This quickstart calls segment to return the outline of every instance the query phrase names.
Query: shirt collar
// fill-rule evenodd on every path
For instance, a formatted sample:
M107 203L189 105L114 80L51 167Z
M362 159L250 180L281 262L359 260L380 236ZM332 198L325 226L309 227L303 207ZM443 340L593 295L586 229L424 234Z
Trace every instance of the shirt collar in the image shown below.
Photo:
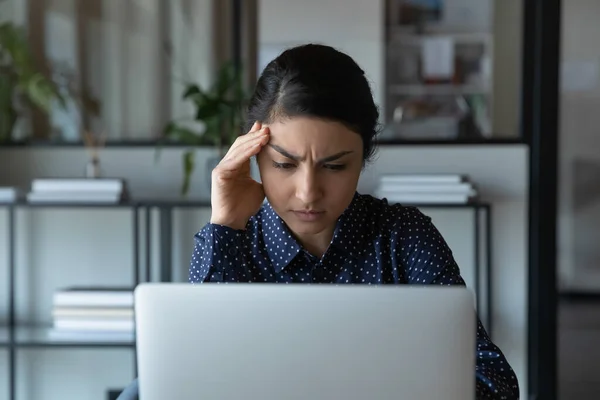
M260 214L262 221L262 235L267 252L276 272L281 272L302 250L301 246L292 235L282 219L274 210L267 200ZM338 219L334 232L330 247L334 247L343 254L347 254L355 258L361 255L364 249L364 240L366 232L369 228L365 200L362 195L355 193L351 203Z
M277 273L281 272L296 256L301 250L301 246L295 239L281 218L267 201L264 205L261 211L263 243L264 243L269 257Z

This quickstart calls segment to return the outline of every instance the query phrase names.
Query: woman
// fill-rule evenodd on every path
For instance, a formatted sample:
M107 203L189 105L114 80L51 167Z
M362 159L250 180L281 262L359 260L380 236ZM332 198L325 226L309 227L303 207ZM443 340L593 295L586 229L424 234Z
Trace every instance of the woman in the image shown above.
M415 208L399 205L356 192L361 170L373 156L378 114L368 83L362 70L350 57L330 47L319 45L304 45L285 51L264 69L248 108L248 133L238 138L213 172L211 199L212 211L210 222L197 234L189 278L191 283L216 282L330 283L465 285L452 253L430 219ZM476 399L519 399L519 388L515 374L502 353L490 340L480 322L477 331ZM250 178L250 159L256 156L262 184Z

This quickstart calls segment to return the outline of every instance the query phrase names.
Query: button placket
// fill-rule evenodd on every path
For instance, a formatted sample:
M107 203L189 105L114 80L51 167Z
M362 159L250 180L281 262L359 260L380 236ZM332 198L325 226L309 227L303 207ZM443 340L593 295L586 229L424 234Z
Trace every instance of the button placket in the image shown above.
M318 265L313 266L312 271L312 281L318 283L322 283L324 278L325 273L323 265L320 263L316 264Z

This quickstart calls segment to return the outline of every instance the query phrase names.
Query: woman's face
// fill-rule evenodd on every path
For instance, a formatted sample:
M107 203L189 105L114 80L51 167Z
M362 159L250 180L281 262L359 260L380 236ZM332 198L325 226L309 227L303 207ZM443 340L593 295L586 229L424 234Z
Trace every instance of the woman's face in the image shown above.
M340 123L304 117L297 117L268 124L270 131L270 141L257 156L260 174L266 196L272 207L294 233L301 236L331 233L339 217L349 205L356 191L363 160L363 144L360 135L350 130Z

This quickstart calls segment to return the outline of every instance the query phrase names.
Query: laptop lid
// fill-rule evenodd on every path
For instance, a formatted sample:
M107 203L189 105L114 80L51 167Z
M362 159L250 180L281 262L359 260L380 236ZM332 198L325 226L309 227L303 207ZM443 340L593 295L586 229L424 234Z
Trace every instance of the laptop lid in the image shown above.
M140 398L147 400L182 399L260 399L264 400L387 399L470 400L475 396L475 350L476 318L472 293L465 288L434 286L429 287L403 286L269 284L240 284L142 284L135 290L135 300Z

